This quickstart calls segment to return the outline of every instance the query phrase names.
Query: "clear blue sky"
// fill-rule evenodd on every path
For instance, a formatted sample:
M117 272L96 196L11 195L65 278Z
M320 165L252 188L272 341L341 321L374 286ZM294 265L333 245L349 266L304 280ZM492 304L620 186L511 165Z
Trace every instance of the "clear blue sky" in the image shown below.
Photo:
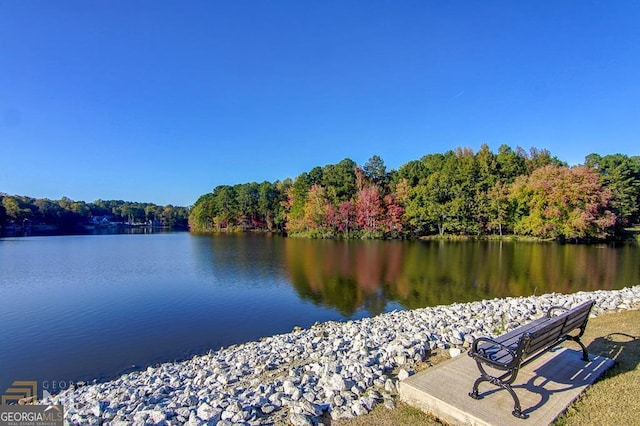
M545 148L569 164L580 164L588 153L640 155L640 2L634 1L305 1L276 1L0 0L0 192L57 199L65 195L75 200L118 199L187 206L217 185L280 180L348 157L362 165L374 154L382 156L389 170L429 153L443 152L461 146L478 149L483 142L495 150L501 145Z

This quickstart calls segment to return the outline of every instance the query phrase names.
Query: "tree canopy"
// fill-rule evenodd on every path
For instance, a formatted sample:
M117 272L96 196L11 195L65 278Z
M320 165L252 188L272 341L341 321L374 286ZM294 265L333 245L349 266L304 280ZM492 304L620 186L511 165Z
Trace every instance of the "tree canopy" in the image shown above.
M518 235L576 241L607 238L624 227L638 222L640 211L640 159L619 154L604 156L590 154L583 165L570 167L547 151L534 148L528 150L501 145L495 153L484 144L477 153L467 147L429 155L402 165L398 170L388 170L382 158L375 154L361 167L348 157L336 164L315 167L291 180L218 186L211 193L201 196L192 208L189 221L194 231L231 231L255 229L316 238L412 238L433 235L479 235L511 233Z
M18 231L22 231L39 227L53 233L74 233L83 232L95 225L112 224L152 224L160 226L186 228L188 223L189 208L170 205L161 206L150 203L131 202L119 200L99 200L89 203L82 201L75 201L65 197L59 200L53 200L0 193L0 228L10 227Z

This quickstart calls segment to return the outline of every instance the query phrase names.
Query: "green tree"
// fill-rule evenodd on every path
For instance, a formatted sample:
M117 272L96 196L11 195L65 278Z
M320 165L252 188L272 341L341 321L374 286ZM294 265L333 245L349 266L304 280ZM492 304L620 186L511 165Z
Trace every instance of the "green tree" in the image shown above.
M586 157L585 165L594 168L599 174L602 185L611 192L611 207L618 219L618 223L621 228L639 222L640 216L640 162L636 156L635 159L622 154L609 155L602 157L597 154L591 154Z
M236 185L236 197L238 209L238 213L237 222L244 228L254 228L258 217L259 203L259 187L257 183L253 182L251 183Z
M26 197L12 196L5 196L2 201L2 204L4 208L7 219L12 222L21 223L32 218L33 216L33 211L28 208L29 201Z
M215 218L216 214L215 207L215 199L213 193L203 195L197 200L192 209L189 216L189 225L192 230L196 232L207 232L215 229Z
M2 231L2 229L5 225L7 221L7 215L6 210L3 203L4 197L1 193L0 196L0 231Z
M357 191L356 186L356 178L355 171L357 166L355 162L347 158L334 165L328 165L323 168L321 185L325 188L327 197L335 207L342 202L352 199Z
M238 211L238 202L236 198L236 191L234 187L227 185L221 185L213 189L213 194L214 200L215 222L218 229L232 228L237 225Z
M497 182L487 193L488 221L487 225L489 230L498 230L499 235L502 236L505 225L509 223L509 216L511 211L510 194L510 187L501 182Z
M525 166L526 155L522 149L520 148L516 151L504 144L499 147L496 157L497 168L500 180L505 183L512 183L517 177L526 174L526 164Z
M365 164L363 167L363 171L366 178L372 183L379 186L386 184L387 174L386 167L382 158L377 155L373 155Z
M306 229L305 216L305 206L308 196L308 192L312 185L312 180L308 173L303 173L295 179L292 185L288 188L287 193L286 209L287 213L286 218L286 226L287 232L292 233L303 231Z
M406 209L406 217L412 227L414 232L418 235L424 235L430 233L436 230L439 235L444 235L449 219L451 209L452 197L450 191L450 185L446 175L440 172L436 172L429 175L427 179L412 189Z
M556 157L551 155L549 151L545 149L540 149L533 147L530 150L529 155L525 157L525 164L528 174L532 173L536 169L549 165L560 166L566 166L566 163L561 161Z

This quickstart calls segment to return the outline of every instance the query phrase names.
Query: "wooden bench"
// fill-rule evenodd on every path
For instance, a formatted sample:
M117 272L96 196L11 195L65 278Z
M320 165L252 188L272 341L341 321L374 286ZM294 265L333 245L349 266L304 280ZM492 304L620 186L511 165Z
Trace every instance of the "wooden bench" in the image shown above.
M514 403L513 415L523 419L529 417L522 412L518 397L511 386L517 376L519 369L566 340L576 341L582 347L583 361L589 361L587 349L580 339L584 332L594 301L587 301L570 310L562 307L551 307L543 317L494 339L483 337L475 339L468 353L476 362L481 375L475 382L469 396L475 399L480 399L478 392L478 385L485 381L507 390L513 398ZM488 373L486 367L506 372L497 377Z

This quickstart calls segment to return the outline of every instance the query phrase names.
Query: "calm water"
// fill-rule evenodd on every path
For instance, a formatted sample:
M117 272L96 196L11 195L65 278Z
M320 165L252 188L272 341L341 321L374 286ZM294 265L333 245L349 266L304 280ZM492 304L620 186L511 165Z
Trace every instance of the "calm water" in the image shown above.
M618 247L486 242L347 242L288 239L255 235L223 236L193 236L186 233L167 234L43 237L0 239L0 394L15 380L37 380L41 389L56 391L74 381L109 378L126 371L154 363L185 358L196 353L291 330L296 325L307 327L315 322L368 316L395 309L413 308L496 297L620 288L640 283L639 247L633 246Z

